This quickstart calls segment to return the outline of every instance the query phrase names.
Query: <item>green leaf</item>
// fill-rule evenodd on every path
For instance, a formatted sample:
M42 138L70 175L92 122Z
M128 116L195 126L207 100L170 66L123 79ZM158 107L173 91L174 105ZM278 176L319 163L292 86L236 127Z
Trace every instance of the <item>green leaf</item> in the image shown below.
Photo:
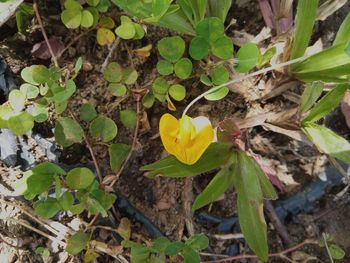
M95 200L98 201L105 211L108 211L116 201L116 195L102 191L101 189L97 188L91 192L91 196L94 197Z
M213 43L211 50L214 55L219 58L225 60L231 58L233 54L233 44L232 39L226 36L223 36L219 38Z
M66 117L60 117L56 122L54 133L55 137L57 143L65 147L71 146L72 144L77 143L81 141L83 136L83 130L79 124L74 120L70 118Z
M78 190L87 188L91 185L93 181L95 176L93 172L90 169L86 168L74 168L67 173L66 182L67 180L67 185L72 189Z
M184 259L184 263L199 263L201 262L199 254L193 248L189 246L185 246L182 252L182 255Z
M150 254L150 248L139 245L140 246L135 246L131 248L131 262L140 263L147 262L148 259Z
M310 39L312 34L313 27L316 20L317 11L318 5L318 0L299 0L298 3L296 16L295 20L296 22L294 35L294 39L291 54L291 59L295 59L303 56L309 44ZM292 69L296 66L291 64L290 69Z
M323 97L311 110L309 114L302 122L304 124L310 122L315 122L319 120L324 117L340 104L340 103L343 98L345 93L349 86L348 84L340 84L334 88Z
M24 108L26 99L25 95L19 90L15 89L11 91L9 95L9 99L8 100L10 105L15 112L19 112Z
M125 85L118 83L110 83L108 87L108 88L110 92L113 96L121 97L125 95L127 91L127 89Z
M173 99L177 101L181 101L185 98L186 94L186 90L184 86L180 84L175 84L171 86L170 86L169 90L169 94Z
M33 80L37 83L42 84L48 81L49 80L50 72L48 68L42 65L32 65L31 67L31 71Z
M154 177L158 175L177 178L178 177L185 177L197 175L206 172L210 171L226 163L231 154L231 146L226 144L212 143L205 152L199 160L193 165L187 165L182 163L175 158L177 157L171 156L167 157L157 162L141 167L140 171L150 171L147 175L149 177Z
M86 206L84 203L78 203L80 204L76 204L71 207L70 210L74 215L76 215L80 214L85 210Z
M27 181L27 190L32 194L37 195L45 192L49 190L52 185L54 181L54 175L50 173L46 172L48 173L35 173L28 178Z
M350 38L350 15L349 13L343 21L338 31L335 39L333 43L333 45L335 45L343 43L348 42Z
M272 58L276 53L277 51L276 47L273 47L266 50L264 54L260 54L257 63L257 67L260 68L264 66L269 63Z
M87 0L85 1L89 4L88 5L96 7L100 2L100 0Z
M129 68L125 68L122 72L122 81L127 85L131 85L135 83L138 77L138 73L137 72L134 68L128 67Z
M153 83L152 85L152 89L155 94L158 94L163 95L167 94L169 87L169 85L167 81L162 77L158 77Z
M100 0L100 2L97 6L96 8L97 8L99 12L103 13L107 12L109 8L111 5L110 1L108 0Z
M61 207L56 199L49 197L46 200L42 201L38 200L40 201L35 202L33 206L36 213L40 216L44 218L50 218L54 216L59 212Z
M113 62L109 63L103 73L104 79L110 82L120 82L122 79L122 70L121 66L117 63L116 62Z
M166 76L172 74L174 70L173 64L166 60L159 60L156 67L157 67L157 70L161 75Z
M115 23L113 19L110 17L101 17L101 19L99 21L98 25L101 27L109 29L113 29L115 27Z
M136 32L134 38L135 40L139 40L141 39L145 36L145 32L143 27L140 25L136 23L134 23L135 30Z
M154 95L151 93L147 93L142 99L142 103L145 108L151 108L153 106L155 99Z
M75 92L76 90L76 86L75 82L71 79L69 79L66 83L65 87L56 86L51 88L51 90L53 93L53 99L55 102L56 103L63 103L63 102L68 100Z
M75 255L79 254L82 250L86 249L87 246L91 236L81 231L78 231L78 232L71 236L68 240L66 250L69 254L74 255Z
M212 83L215 85L221 85L227 82L228 82L229 78L229 73L227 69L223 66L219 66L215 68L211 74Z
M117 136L118 130L117 126L113 120L107 117L103 116L99 116L90 123L90 127L89 128L91 136L96 139L98 138L102 140L104 142L108 142L112 140Z
M197 36L199 37L195 37L191 40L189 49L189 53L192 58L196 60L200 60L208 56L209 52L209 48L210 48L209 44L204 37Z
M172 1L173 0L153 0L152 3L152 10L153 16L158 17L160 17L164 15L169 8Z
M72 194L72 193L68 192L64 192L62 196L60 197L58 201L61 206L63 210L67 211L71 209L74 203L74 198Z
M324 88L324 84L321 82L315 81L317 82L314 82L306 84L306 86L301 98L300 108L300 112L303 113L307 112L314 104L316 101L320 96L321 95Z
M129 23L123 23L118 27L116 28L115 32L120 38L125 39L131 39L135 36L136 32L136 30L134 24L131 22L127 22Z
M257 63L260 53L259 49L258 48L255 44L251 43L247 43L242 46L237 53L236 57L238 60L238 65L235 65L234 69L238 72L243 73L248 71L255 67Z
M200 81L205 85L208 86L212 86L213 84L209 77L204 74L203 73L200 77Z
M90 214L94 215L101 214L102 217L106 217L107 216L107 212L104 208L96 199L89 197L88 196L86 203L86 207Z
M226 192L229 187L232 187L231 171L229 170L232 168L224 168L219 171L206 187L196 198L194 202L192 207L192 211L195 211L217 200L220 196Z
M26 68L22 69L21 74L22 79L28 83L33 85L37 85L40 83L35 82L33 79L33 72L32 74L34 66L35 65L33 65L29 67L24 67Z
M25 134L31 130L34 126L34 121L33 116L26 112L23 112L19 114L11 117L10 117L7 122L8 127L15 135L20 136Z
M208 0L208 16L211 17L213 16L216 17L220 18L224 23L226 19L226 17L232 4L232 1L230 0Z
M164 253L168 256L174 256L176 255L184 249L186 245L183 242L179 241L175 241L177 242L173 242L166 247Z
M82 18L82 13L80 10L76 9L65 9L61 14L61 19L63 23L67 28L74 29L78 28L81 24Z
M153 252L158 253L164 253L165 250L168 245L172 243L171 242L167 237L160 237L155 240L154 240L152 248Z
M137 121L137 115L135 111L131 110L123 110L121 111L120 112L120 119L124 126L129 129L134 129L136 125Z
M92 26L94 22L94 18L93 14L89 11L87 10L83 10L82 13L81 22L81 26L87 28L91 27Z
M313 123L306 123L304 127L302 128L304 132L311 141L315 144L319 151L350 164L350 144L348 141L327 128Z
M55 106L56 114L62 114L67 108L68 104L68 100L64 100L66 101L63 101L59 103L55 102Z
M78 1L74 0L68 0L64 1L64 7L67 9L74 9L81 10L82 8L82 7Z
M204 234L196 234L192 236L187 240L186 240L185 244L189 246L196 251L199 251L204 249L208 247L209 245L209 241L208 237Z
M229 94L229 89L227 87L224 87L220 88L220 89L205 96L205 100L206 99L210 101L215 101L220 100L227 96L228 92Z
M218 18L214 17L210 17L205 19L198 24L196 28L196 32L197 36L200 36L206 39L209 43L213 43L221 37L223 36L224 32L224 25L222 21Z
M32 170L33 173L40 174L44 174L61 175L65 175L66 173L62 168L57 165L53 163L48 162L44 162L40 164L35 166Z
M108 45L112 44L115 40L115 35L110 29L104 28L98 28L96 35L96 39L98 44L102 46L107 45Z
M39 89L38 87L31 84L25 83L20 86L20 90L22 94L24 94L27 98L28 99L35 99L39 94Z
M113 172L118 172L122 164L125 160L127 156L131 149L132 148L128 145L124 144L111 144L108 148L109 155L110 159L110 166Z
M82 119L84 121L89 123L90 122L98 116L94 106L88 103L84 104L83 104L80 109L80 119Z
M182 38L178 36L173 36L175 37L168 37L161 39L158 43L158 47L157 45L160 54L163 58L171 62L176 62L183 56L185 49L185 42Z
M180 78L181 79L186 79L191 75L192 71L192 61L187 58L183 58L176 62L176 63L174 68L176 76Z
M334 244L332 244L329 246L329 250L332 258L336 260L340 260L344 258L346 254L344 250L340 247Z

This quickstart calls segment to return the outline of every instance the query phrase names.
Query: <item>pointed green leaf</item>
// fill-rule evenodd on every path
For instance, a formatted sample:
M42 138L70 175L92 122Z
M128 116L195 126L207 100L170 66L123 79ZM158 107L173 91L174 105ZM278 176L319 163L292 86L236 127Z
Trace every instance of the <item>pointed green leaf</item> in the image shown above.
M324 88L324 84L321 82L317 81L315 82L314 82L306 84L306 86L301 98L300 108L300 112L303 113L307 112L314 104L320 96L321 95Z
M342 44L340 43L348 42L350 39L350 14L348 14L346 18L343 21L338 31L335 39L333 43L333 45Z
M120 168L122 164L126 158L131 149L132 148L128 145L124 144L111 144L108 149L109 153L110 160L110 164L112 171L116 172L119 171Z

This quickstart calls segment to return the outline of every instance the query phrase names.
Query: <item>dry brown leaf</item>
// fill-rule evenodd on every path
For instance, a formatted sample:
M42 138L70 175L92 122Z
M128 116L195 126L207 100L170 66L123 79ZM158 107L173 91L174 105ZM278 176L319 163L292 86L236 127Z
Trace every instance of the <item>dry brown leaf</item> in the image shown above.
M131 224L128 218L122 218L120 221L120 223L117 229L117 231L121 237L123 237L124 240L129 240L131 236Z
M47 45L45 41L41 41L43 42L37 43L35 44L32 49L31 52L33 56L42 59L47 59L51 58L51 54ZM50 45L55 56L61 53L61 51L63 51L65 47L63 43L59 38L55 37L51 37L49 40Z
M280 95L286 91L294 88L301 83L298 81L289 81L291 82L284 83L279 86L278 87L271 90L271 92L270 92L263 97L262 100L267 100L275 97Z
M307 138L305 134L300 131L290 130L286 129L273 125L269 123L264 123L263 126L265 128L268 130L285 135L291 138L302 142L306 144L311 146L313 145L309 139Z
M317 18L315 19L323 21L339 9L344 5L346 4L347 0L328 0L322 4L318 9Z
M152 47L153 47L152 44L150 44L146 46L138 49L133 50L134 53L139 56L144 57L149 57L151 53Z

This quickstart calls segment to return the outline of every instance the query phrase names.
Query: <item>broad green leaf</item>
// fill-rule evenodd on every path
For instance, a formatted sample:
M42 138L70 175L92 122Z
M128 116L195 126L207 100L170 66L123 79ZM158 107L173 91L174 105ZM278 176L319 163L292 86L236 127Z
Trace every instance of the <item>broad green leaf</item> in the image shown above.
M171 62L176 62L183 56L185 49L185 42L182 38L178 36L173 36L175 37L168 37L161 39L158 43L158 47L157 45L160 54L163 58Z
M56 199L59 199L61 197L62 193L62 188L61 179L57 176L55 176L54 180L55 178L54 186L55 184L55 193Z
M340 84L334 88L323 97L311 110L309 114L302 122L304 124L310 122L315 122L326 116L328 114L335 108L339 105L343 98L344 94L349 87L349 85L347 84Z
M152 85L152 89L155 94L159 94L164 95L168 92L169 86L168 82L162 77L158 77L153 83Z
M68 240L66 250L69 254L74 255L80 254L79 253L86 248L90 239L90 235L85 233L81 231L78 231L78 232L71 236Z
M154 240L153 244L152 249L155 253L164 253L164 252L166 248L171 242L167 237L160 237L155 240Z
M260 68L264 66L269 63L272 58L276 53L277 51L276 47L273 47L266 50L264 54L260 54L257 63L257 67Z
M54 182L54 175L50 173L34 173L34 174L30 176L27 180L27 190L32 194L33 194L37 195L45 192L48 191Z
M155 99L154 95L151 93L147 93L142 99L142 103L145 108L151 108L153 106Z
M107 117L103 116L99 116L90 123L90 127L89 128L91 136L96 139L98 138L102 140L104 142L108 142L112 140L117 136L118 130L117 126L113 120Z
M120 119L124 126L129 129L134 129L136 125L137 121L137 115L135 111L131 110L123 110L121 111L120 112Z
M291 59L295 59L303 56L309 44L310 39L312 34L313 27L316 20L317 11L318 5L318 0L301 0L298 1L295 26L294 39L291 54ZM291 65L289 69L293 69L295 65Z
M350 144L347 140L333 132L333 131L323 126L318 125L313 123L306 123L304 127L302 128L304 132L311 141L315 144L319 151L350 164Z
M316 81L318 82L314 82L306 84L306 86L301 98L300 108L300 112L303 113L307 112L314 104L320 96L321 95L324 88L324 84L321 82L320 82Z
M34 126L34 121L33 116L26 112L23 112L19 114L11 117L10 117L7 122L8 127L15 135L20 136L25 134L31 130Z
M135 32L136 30L134 38L135 40L139 40L143 38L145 36L145 32L143 27L139 24L135 23L134 22Z
M205 38L200 36L196 36L198 37L195 37L191 40L189 49L189 53L192 58L196 60L200 60L203 59L208 56L210 47L209 44Z
M53 163L48 162L44 162L35 166L32 170L33 173L37 174L41 174L46 175L44 174L61 175L66 175L66 173L62 168L57 165Z
M150 248L139 245L140 246L135 246L131 248L131 262L140 263L147 262L148 259L150 254Z
M84 203L81 203L73 205L70 209L71 212L75 215L81 214L86 208L86 205Z
M118 172L122 164L126 158L131 149L132 148L128 145L124 144L111 144L108 148L109 155L110 161L110 166L113 172Z
M53 93L53 100L57 103L61 103L68 100L75 92L76 90L76 86L75 82L71 79L69 79L66 83L65 87L61 87L57 85L55 88L51 88L51 90Z
M186 79L191 75L192 71L192 61L187 58L183 58L176 62L176 63L174 67L174 70L177 77L181 79Z
M223 66L219 66L215 68L214 68L211 74L212 83L215 85L221 85L227 82L228 82L229 78L229 73L227 69Z
M210 101L215 101L220 100L227 96L228 92L229 94L229 89L227 87L224 87L220 88L220 89L205 96L205 100L206 99Z
M27 98L28 99L35 99L39 94L39 88L36 86L31 84L25 83L20 86L20 90L22 94L24 94Z
M31 71L33 80L37 83L43 84L49 80L50 72L48 68L43 65L35 65L31 66Z
M138 72L133 68L130 67L123 69L122 74L122 81L127 85L131 85L135 83L138 77Z
M169 90L169 94L173 99L177 101L181 101L185 98L186 94L186 90L184 86L180 84L175 84L171 86L170 86Z
M185 246L181 254L183 254L182 255L184 259L184 263L199 263L201 262L200 257L198 252L193 249L193 248L189 246Z
M80 109L80 118L86 122L90 122L98 116L94 106L88 103L84 104L83 104Z
M94 22L94 18L93 14L89 11L87 10L83 10L82 13L81 22L81 26L87 28L91 27L92 26Z
M64 147L66 147L70 146L75 143L77 143L81 141L83 136L83 130L79 124L74 120L70 118L66 117L60 117L56 122L55 130L54 131L56 142Z
M98 201L105 211L108 211L116 201L116 195L115 195L111 193L105 192L98 188L91 192L91 196L94 197L95 200Z
M81 4L78 1L74 0L65 0L64 3L64 7L67 9L74 9L81 10L82 8Z
M233 44L232 39L226 36L223 36L219 38L212 44L211 50L214 55L219 58L225 60L231 58L233 55Z
M156 67L157 67L157 70L161 75L166 76L172 74L174 70L173 64L170 62L166 60L159 60Z
M72 189L78 190L87 188L91 185L93 181L95 176L91 170L87 168L74 168L67 173L67 175L66 179L68 187Z
M87 3L91 6L92 6L96 7L100 2L100 0L86 0Z
M64 100L66 101L63 101L59 103L56 102L54 103L55 105L56 114L62 114L67 108L68 104L68 100Z
M81 24L82 18L82 13L80 10L76 9L65 9L61 14L61 19L63 23L67 28L74 29L78 28Z
M146 176L153 177L160 175L170 177L185 177L197 175L217 168L226 163L231 154L231 146L226 144L212 143L205 152L199 160L193 165L188 165L184 164L177 160L175 156L170 156L152 164L141 167L141 171L150 171Z
M213 43L218 39L223 36L224 32L224 25L222 21L218 18L214 17L210 17L203 20L196 26L196 32L197 36L200 36L206 39L209 43Z
M110 82L120 82L122 79L122 74L123 74L121 66L117 63L115 62L113 62L109 63L103 73L104 79Z
M108 45L112 44L115 40L115 35L110 29L104 28L98 28L96 35L96 39L98 44L102 46L107 45Z
M48 109L46 107L42 106L39 104L34 104L34 107L31 113L31 114L33 117L35 122L40 123L42 123L48 120L49 115L48 113Z
M209 241L208 237L204 234L196 234L192 236L187 240L186 240L185 244L189 246L195 250L195 251L199 251L204 249L208 247L209 245Z
M86 204L86 208L89 212L90 214L94 215L101 214L102 217L106 217L107 216L107 212L101 204L94 198L91 198L90 195L87 199Z
M350 39L350 14L348 14L346 18L343 21L338 31L335 39L333 43L333 45L342 44L340 43L348 42Z
M101 27L109 29L113 29L115 27L115 23L113 19L110 17L101 17L101 19L99 21L98 25Z
M152 3L152 12L155 17L160 17L162 16L166 13L169 8L172 1L173 0L153 0Z
M125 95L127 91L127 89L125 85L120 83L110 83L108 87L109 90L112 95L115 96L121 97Z
M135 36L136 32L136 30L134 24L131 22L127 22L129 23L123 23L118 27L116 28L115 32L120 38L125 39L131 39Z
M70 210L74 203L74 199L73 194L67 191L63 193L63 194L58 201L61 206L63 210L67 211Z
M176 255L184 249L186 245L182 242L181 241L177 241L169 244L165 249L164 253L168 256L174 256Z
M236 55L237 60L238 58L238 64L233 68L238 72L243 73L248 71L255 67L257 63L260 53L259 49L258 48L255 44L251 43L247 43L242 46L238 51Z
M96 6L98 7L96 7L99 12L103 13L107 12L109 8L111 5L110 1L108 0L100 0L99 4Z
M40 83L37 83L37 82L33 80L33 72L32 74L34 67L34 65L33 65L29 67L24 67L26 68L22 69L21 74L22 79L28 83L33 85L37 85Z
M225 22L228 12L232 4L232 0L208 0L208 16L210 17L214 16L219 18L223 21L221 22Z
M332 258L336 260L340 260L344 258L346 254L344 250L340 247L338 245L332 244L329 246L329 250Z
M10 105L15 112L19 112L24 108L26 99L25 95L19 90L15 89L11 91L9 95L9 99L8 100Z
M40 201L35 202L33 206L36 213L40 216L44 218L50 218L57 214L60 210L61 208L57 200L53 198L49 197L47 199L43 201L39 200Z

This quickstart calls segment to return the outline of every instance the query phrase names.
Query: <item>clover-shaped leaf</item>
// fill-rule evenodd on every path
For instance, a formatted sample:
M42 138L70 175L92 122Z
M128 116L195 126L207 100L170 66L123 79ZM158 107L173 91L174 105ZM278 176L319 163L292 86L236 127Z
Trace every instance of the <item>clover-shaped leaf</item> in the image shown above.
M157 70L161 75L166 76L172 74L174 70L174 67L172 63L166 60L159 60L156 66L157 68Z
M83 10L81 14L81 26L87 28L91 27L93 25L94 21L94 17L92 13L88 10Z
M222 36L215 41L212 46L212 53L216 56L221 59L228 59L232 57L233 51L233 44L232 40L228 37L226 36Z
M26 99L25 95L19 90L15 89L16 90L12 90L9 95L9 99L8 100L10 105L15 112L19 112L24 108Z
M169 90L169 94L173 99L177 101L181 101L185 98L186 94L186 90L184 86L180 84L177 84L170 86Z
M73 143L77 143L81 141L83 136L83 130L79 124L74 120L70 118L66 117L60 117L56 122L55 131L54 129L55 138L58 144L62 145L63 147L67 147L73 144Z
M104 79L110 82L120 82L122 79L123 74L121 66L117 63L116 62L113 62L109 63L103 73Z
M93 138L98 138L102 140L104 142L108 142L112 140L116 137L118 130L117 126L113 120L107 117L103 116L99 116L91 122L90 127L89 126L90 133Z
M243 73L248 71L255 67L258 61L259 55L260 57L260 52L258 48L255 44L251 43L247 43L242 46L237 53L236 58L237 56L238 62L238 64L233 68L238 72Z
M71 170L67 173L67 175L66 179L68 187L72 189L78 190L87 188L91 185L95 177L93 173L90 169L86 168L82 167L84 168L75 168Z
M82 18L82 13L80 10L74 9L65 9L61 14L61 19L63 23L67 28L74 29L78 28L81 24Z
M210 101L215 101L220 100L227 96L228 92L229 94L229 89L227 87L223 87L218 90L205 96L205 100L206 99Z
M97 117L97 113L94 106L88 103L84 104L83 104L80 109L80 118L85 121L88 122L90 122Z
M196 60L200 60L208 56L210 50L210 46L209 44L204 37L198 36L196 37L195 37L191 40L189 49L189 53L192 58Z
M142 103L145 108L151 108L153 106L155 99L155 98L154 94L150 93L147 93L142 99Z
M181 79L186 79L191 75L193 66L192 65L192 61L187 58L183 58L176 62L176 63L174 68L176 76L180 78Z
M178 36L173 36L175 37L168 37L164 38L158 42L158 49L161 56L165 59L169 61L174 63L178 61L183 55L185 50L185 42L182 38Z
M136 125L137 119L137 115L135 111L131 110L123 110L121 111L120 112L120 119L124 126L129 129L134 129Z
M200 36L206 39L209 43L213 43L224 34L224 25L221 19L220 19L216 17L211 17L205 19L198 24L196 28L196 32L197 36Z
M127 91L127 90L126 86L120 83L110 83L108 87L109 90L112 95L115 96L120 97L125 95Z
M97 31L96 39L97 39L98 44L102 46L105 45L111 44L113 43L115 39L115 35L110 29L104 28L99 28Z
M221 85L227 82L228 82L229 78L229 73L225 67L223 66L219 66L215 68L214 69L211 74L211 78L214 85Z

